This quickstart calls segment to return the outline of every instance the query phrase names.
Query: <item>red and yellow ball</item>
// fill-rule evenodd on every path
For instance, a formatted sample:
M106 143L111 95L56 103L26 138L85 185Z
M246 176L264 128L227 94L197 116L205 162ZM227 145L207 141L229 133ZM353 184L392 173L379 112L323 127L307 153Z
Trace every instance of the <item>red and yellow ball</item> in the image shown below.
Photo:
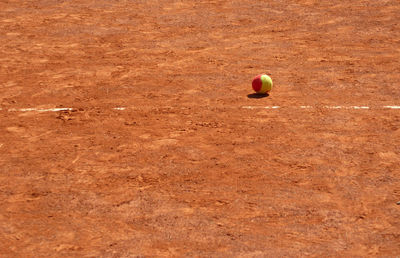
M268 75L264 74L260 74L255 77L252 82L252 87L255 92L261 94L266 94L270 92L272 88L273 84L272 80Z

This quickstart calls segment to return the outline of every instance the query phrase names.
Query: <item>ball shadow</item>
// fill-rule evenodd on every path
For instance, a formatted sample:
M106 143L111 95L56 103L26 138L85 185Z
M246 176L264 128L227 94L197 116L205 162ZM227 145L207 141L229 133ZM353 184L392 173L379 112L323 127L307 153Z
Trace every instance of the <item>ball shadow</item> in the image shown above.
M270 95L267 93L263 94L259 93L251 93L253 94L248 94L247 97L253 99L258 99L267 97Z

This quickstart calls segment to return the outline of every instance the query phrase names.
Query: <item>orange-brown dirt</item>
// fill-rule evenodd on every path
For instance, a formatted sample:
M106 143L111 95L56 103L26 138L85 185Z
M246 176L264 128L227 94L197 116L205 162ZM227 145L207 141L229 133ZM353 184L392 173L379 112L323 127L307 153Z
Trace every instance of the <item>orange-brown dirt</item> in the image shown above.
M68 1L54 0L28 1L0 1L0 257L23 257L77 256L82 257L182 256L243 256L247 257L278 256L395 256L400 254L400 189L400 110L380 108L386 105L400 105L400 2L396 0L377 1L305 0L262 1L246 0L183 1L173 0ZM276 83L269 97L250 99L252 77L267 71ZM12 109L70 107L72 111L48 112L19 112ZM371 109L326 109L325 105L340 106L366 105ZM244 109L243 106L274 106L280 109ZM302 105L314 107L301 110Z

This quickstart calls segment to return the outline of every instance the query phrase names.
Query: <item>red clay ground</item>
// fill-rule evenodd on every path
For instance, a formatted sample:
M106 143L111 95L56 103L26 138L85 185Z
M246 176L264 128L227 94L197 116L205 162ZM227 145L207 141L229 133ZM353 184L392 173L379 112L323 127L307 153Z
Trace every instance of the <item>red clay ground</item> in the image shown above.
M174 256L243 256L248 257L275 256L378 256L393 257L400 254L400 187L400 111L380 108L386 105L400 105L400 2L395 0L379 1L276 1L233 0L229 1L143 1L15 1L0 2L0 189L0 255L8 257L70 256L89 257ZM275 86L269 98L250 99L252 77L263 72L271 73ZM11 112L11 108L37 108L74 107L72 112ZM325 105L341 106L368 105L369 110L325 109ZM280 109L244 109L243 106L267 106L278 105ZM299 109L300 105L310 105L313 109ZM113 110L116 106L127 110Z

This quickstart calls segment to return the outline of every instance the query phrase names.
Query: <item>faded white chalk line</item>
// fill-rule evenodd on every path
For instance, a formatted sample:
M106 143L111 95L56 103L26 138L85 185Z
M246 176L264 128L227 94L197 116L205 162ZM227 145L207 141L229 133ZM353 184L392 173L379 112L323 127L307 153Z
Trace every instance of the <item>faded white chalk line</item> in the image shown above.
M18 108L4 109L0 108L0 111L3 110L10 112L52 112L65 111L69 111L76 110L73 108L22 108L16 109Z
M384 106L384 108L395 109L400 109L400 106Z
M400 110L400 105L396 105L374 106L332 106L327 105L321 106L316 106L303 105L299 106L242 106L241 109L300 109L317 109L317 108L341 110L341 109L348 110L354 109L355 110L385 109ZM11 109L0 108L0 111L15 112L52 112L69 111L78 110L75 108L66 107L62 108L9 108ZM129 109L133 109L128 107L115 107L111 110L123 111Z

